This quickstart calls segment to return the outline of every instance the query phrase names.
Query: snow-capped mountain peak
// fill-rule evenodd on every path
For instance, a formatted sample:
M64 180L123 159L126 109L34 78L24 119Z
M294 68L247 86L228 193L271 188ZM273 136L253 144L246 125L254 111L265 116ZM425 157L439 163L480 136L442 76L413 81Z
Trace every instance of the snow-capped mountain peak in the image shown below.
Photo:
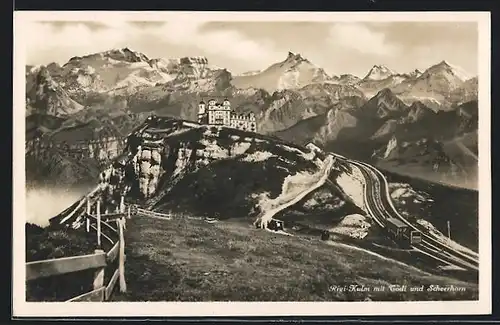
M288 52L286 59L276 63L257 73L236 76L231 80L232 85L239 89L256 88L261 88L271 93L278 90L289 89L298 89L310 84L333 82L332 78L320 67L314 64L300 54L291 52Z
M150 60L146 55L140 52L132 50L127 47L122 48L117 48L101 52L89 54L88 55L72 57L65 65L66 65L78 62L83 62L99 60L107 60L110 62L124 62L128 63L147 62Z
M364 80L382 80L396 74L397 73L388 68L384 65L374 65L370 70L366 76L365 75Z
M471 75L464 70L464 69L449 62L445 60L443 60L437 64L434 65L427 69L423 74L433 75L442 74L449 74L457 78L461 81L463 82L471 78Z
M104 56L116 60L120 61L133 62L147 62L150 60L149 59L145 54L135 51L132 50L127 47L119 49L114 49L104 52L103 53Z
M305 61L309 62L308 60L303 57L302 56L300 53L294 53L290 51L289 51L286 59L285 62L298 62Z

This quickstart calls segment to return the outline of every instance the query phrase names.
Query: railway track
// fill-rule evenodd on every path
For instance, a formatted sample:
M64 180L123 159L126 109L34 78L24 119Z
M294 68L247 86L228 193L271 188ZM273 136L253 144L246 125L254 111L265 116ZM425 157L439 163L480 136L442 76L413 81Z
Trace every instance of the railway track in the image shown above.
M405 224L410 230L419 231L422 237L422 241L418 244L411 244L413 248L435 258L437 260L469 270L479 271L479 259L477 254L468 254L452 247L435 236L424 231L410 222L398 212L393 203L389 193L387 180L383 174L376 168L366 163L354 160L348 159L342 156L331 153L339 159L343 160L358 167L365 179L365 187L364 192L367 208L374 219L380 226L385 227L387 218L394 218L399 220Z

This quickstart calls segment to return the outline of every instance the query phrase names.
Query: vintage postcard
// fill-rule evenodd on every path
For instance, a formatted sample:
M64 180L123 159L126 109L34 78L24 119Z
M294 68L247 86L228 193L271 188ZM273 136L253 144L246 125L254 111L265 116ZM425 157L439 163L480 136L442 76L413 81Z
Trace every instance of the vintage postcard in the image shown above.
M321 12L14 12L14 40L14 316L250 316L491 314L490 63L490 15L486 12Z

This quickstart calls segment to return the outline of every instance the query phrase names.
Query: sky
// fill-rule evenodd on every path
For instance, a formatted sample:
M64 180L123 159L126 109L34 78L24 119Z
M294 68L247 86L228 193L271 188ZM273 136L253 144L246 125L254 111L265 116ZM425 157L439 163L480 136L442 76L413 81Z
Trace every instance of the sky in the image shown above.
M210 64L226 68L234 74L263 69L274 63L285 60L289 51L300 54L332 75L349 73L363 77L374 64L382 64L395 71L402 73L417 69L424 70L430 66L444 60L461 67L473 76L478 74L478 31L476 22L344 22L228 21L164 21L113 21L57 21L29 22L25 27L27 42L26 63L32 65L46 64L53 62L63 64L73 57L124 47L143 53L151 58L171 58L187 56L206 56Z

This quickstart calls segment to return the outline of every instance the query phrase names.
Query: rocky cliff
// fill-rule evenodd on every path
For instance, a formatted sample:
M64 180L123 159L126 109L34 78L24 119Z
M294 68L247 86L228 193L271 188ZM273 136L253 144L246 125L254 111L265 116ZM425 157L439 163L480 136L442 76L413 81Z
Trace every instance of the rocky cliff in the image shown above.
M119 155L124 149L125 139L119 135L95 132L85 132L79 129L68 128L52 134L38 134L26 140L25 147L26 175L27 184L38 185L38 184L75 185L79 183L94 183L97 179L101 168Z

